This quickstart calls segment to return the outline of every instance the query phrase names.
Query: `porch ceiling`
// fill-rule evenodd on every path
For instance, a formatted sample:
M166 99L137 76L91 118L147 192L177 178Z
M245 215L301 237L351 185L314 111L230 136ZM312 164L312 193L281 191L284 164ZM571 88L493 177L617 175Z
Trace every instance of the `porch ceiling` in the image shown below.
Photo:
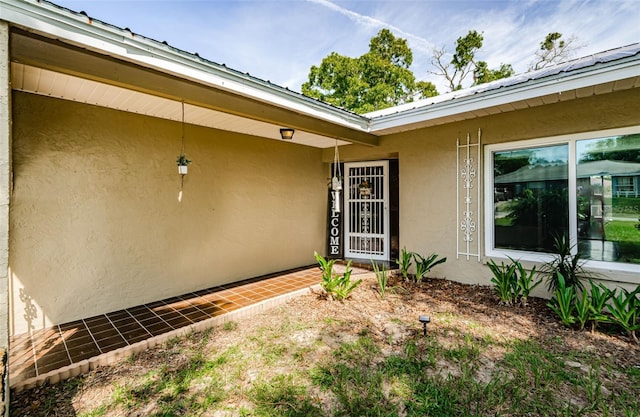
M356 123L326 120L301 112L230 92L222 88L193 81L189 79L132 64L56 41L25 33L18 30L11 35L11 73L13 90L41 95L176 121L181 121L181 102L185 101L185 122L197 125L275 140L281 140L279 129L286 126L296 130L293 140L286 142L321 148L326 148L354 143L359 143L371 146L377 144L377 137L367 132L365 126L360 126Z
M145 93L28 65L12 62L11 69L13 90L25 92L118 110L181 122L182 115L181 102ZM185 102L185 123L281 141L279 128L289 126L272 124L227 113ZM336 139L297 129L291 143L321 148L335 147ZM349 144L349 141L337 140L339 146Z

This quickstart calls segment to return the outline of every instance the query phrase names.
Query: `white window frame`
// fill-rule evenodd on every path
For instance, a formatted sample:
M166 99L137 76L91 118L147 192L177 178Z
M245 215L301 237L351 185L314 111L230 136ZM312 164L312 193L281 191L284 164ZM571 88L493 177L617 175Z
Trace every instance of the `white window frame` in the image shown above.
M575 192L577 183L576 174L576 143L580 140L602 138L640 133L640 125L632 127L595 131L566 135L494 144L484 146L484 188L485 256L491 258L510 258L526 261L537 262L546 262L554 258L552 254L520 250L495 248L494 207L494 185L493 181L494 167L494 153L499 152L546 146L568 144L568 169L569 209L569 228L570 242L573 247L573 252L577 251L577 197ZM590 260L585 260L585 267L592 269L599 269L618 272L640 273L640 264L636 264Z

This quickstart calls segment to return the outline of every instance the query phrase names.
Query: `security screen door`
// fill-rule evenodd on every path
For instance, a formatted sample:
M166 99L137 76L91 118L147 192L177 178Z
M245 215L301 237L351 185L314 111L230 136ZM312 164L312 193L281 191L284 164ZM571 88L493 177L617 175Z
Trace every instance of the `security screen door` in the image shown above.
M374 161L376 162L345 163L345 212L344 220L345 242L345 257L372 260L389 260L389 200L388 161Z

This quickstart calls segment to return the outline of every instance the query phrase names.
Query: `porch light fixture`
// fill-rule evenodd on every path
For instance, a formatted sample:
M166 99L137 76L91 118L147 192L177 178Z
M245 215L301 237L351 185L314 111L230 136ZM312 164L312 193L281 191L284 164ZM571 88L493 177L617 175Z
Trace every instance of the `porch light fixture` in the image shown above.
M281 128L280 130L281 138L284 140L291 140L293 137L295 130L291 128Z
M427 325L430 321L430 316L422 315L420 315L419 318L420 323L424 324L423 325L423 333L425 337L427 334Z

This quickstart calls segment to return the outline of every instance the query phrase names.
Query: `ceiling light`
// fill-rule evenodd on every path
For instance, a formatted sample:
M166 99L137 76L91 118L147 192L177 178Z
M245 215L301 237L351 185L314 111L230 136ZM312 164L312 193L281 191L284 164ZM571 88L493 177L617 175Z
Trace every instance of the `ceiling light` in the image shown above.
M291 128L281 128L280 130L281 138L284 140L291 140L293 137L295 130Z

